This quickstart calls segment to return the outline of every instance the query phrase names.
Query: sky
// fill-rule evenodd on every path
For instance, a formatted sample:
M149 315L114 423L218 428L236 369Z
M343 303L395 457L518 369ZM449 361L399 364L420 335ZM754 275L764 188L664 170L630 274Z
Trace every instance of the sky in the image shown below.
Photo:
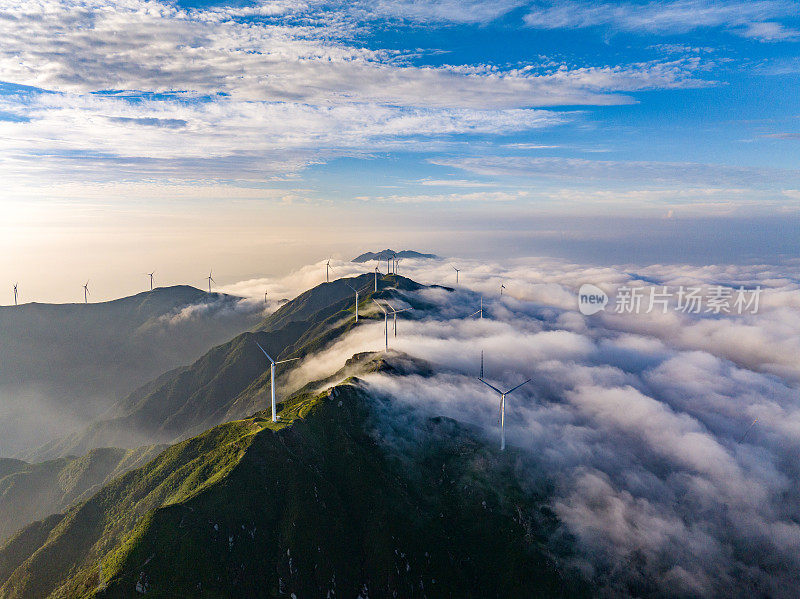
M162 283L202 284L210 269L223 284L263 275L280 275L330 254L344 258L390 246L485 258L544 255L601 263L726 263L779 262L796 256L800 237L800 18L797 2L781 0L733 1L678 0L641 2L410 1L324 2L295 0L211 2L72 0L0 0L0 272L9 285L0 302L11 303L11 283L18 282L25 301L79 301L87 279L99 300L142 289L146 272L156 270Z

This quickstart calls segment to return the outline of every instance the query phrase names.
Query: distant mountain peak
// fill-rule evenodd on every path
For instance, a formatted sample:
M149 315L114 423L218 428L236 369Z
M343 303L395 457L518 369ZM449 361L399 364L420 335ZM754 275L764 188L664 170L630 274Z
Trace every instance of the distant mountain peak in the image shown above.
M410 250L403 250L398 252L391 249L387 249L377 252L366 252L353 259L352 262L359 263L363 263L375 260L387 260L393 257L403 259L401 258L420 259L438 259L439 257L434 254L428 254Z

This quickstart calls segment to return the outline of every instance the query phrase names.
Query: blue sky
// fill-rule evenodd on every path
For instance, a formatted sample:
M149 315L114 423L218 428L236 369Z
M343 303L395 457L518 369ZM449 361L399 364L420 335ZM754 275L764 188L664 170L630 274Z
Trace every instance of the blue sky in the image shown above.
M251 203L280 217L257 225L296 227L327 222L380 221L390 214L404 214L408 222L460 212L491 229L503 227L494 219L587 217L610 218L798 218L800 203L800 12L796 1L685 0L624 2L476 0L333 2L298 0L217 3L128 0L3 0L0 9L0 173L6 238L31 239L56 231L64 237L125 228L127 215L161 214L178 220L189 211L205 212L209 218L240 213L239 227L253 226Z

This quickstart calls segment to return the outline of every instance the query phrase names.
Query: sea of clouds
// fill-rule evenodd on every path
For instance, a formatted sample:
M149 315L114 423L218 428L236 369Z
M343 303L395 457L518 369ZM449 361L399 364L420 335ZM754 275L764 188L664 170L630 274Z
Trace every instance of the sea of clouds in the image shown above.
M537 486L545 479L555 489L550 505L563 523L562 534L575 539L577 553L564 566L579 569L609 596L800 597L800 363L800 260L777 265L717 266L654 265L601 268L533 257L502 264L473 261L401 261L398 272L422 283L448 285L405 294L407 303L425 302L433 308L402 314L395 339L390 322L389 347L431 362L436 373L433 377L368 375L364 382L375 395L390 398L397 417L410 411L420 417L444 415L481 426L489 443L499 443L497 395L478 381L482 350L485 356L485 377L495 386L508 389L530 377L534 380L507 398L506 430L509 446L524 455L523 483ZM682 286L762 288L757 314L685 314L670 306L666 313L616 314L612 302L605 311L587 317L578 312L577 289L588 282L612 294L619 286ZM297 385L335 373L354 352L383 349L383 322L363 320L363 325L297 369L293 376ZM248 281L225 290L246 295L289 296L325 280L324 261L276 281ZM333 260L335 277L361 275L375 267ZM471 317L483 298L484 318ZM462 270L456 287L454 265Z

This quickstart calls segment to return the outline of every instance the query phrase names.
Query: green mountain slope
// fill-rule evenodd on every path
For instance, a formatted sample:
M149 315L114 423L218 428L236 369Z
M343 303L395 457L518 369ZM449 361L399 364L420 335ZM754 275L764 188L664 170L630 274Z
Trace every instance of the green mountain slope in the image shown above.
M353 326L354 295L348 284L362 290L360 300L361 310L375 310L371 297L392 296L393 289L416 290L423 286L403 277L389 276L379 278L379 292L374 294L374 275L366 275L322 284L300 295L263 320L252 333L244 333L225 343L213 348L191 365L171 371L133 393L115 407L118 417L97 421L79 432L43 446L30 459L51 459L66 455L80 455L94 447L111 446L133 447L144 444L172 442L200 432L222 422L244 417L266 407L268 372L265 359L256 346L256 340L276 359L307 356L325 347ZM300 363L285 364L278 371L277 387L281 390L292 369Z
M367 597L581 597L587 589L564 580L544 544L558 523L544 505L544 498L525 493L516 478L514 451L502 455L482 442L474 431L449 419L435 418L422 421L411 431L393 431L384 419L385 407L354 380L320 394L301 393L286 401L278 425L259 415L219 426L168 449L148 464L124 475L63 515L28 526L0 549L0 597L134 597L145 591L148 597ZM381 360L361 355L362 367L398 371ZM100 563L103 571L103 589L97 585ZM404 440L398 451L397 434Z
M209 294L189 286L162 288L109 302L82 304L28 304L0 307L0 406L0 456L23 452L96 417L142 384L168 370L192 362L212 347L255 325L261 316L259 311L239 303L239 298L218 294Z
M152 446L129 450L106 448L93 450L81 458L64 458L37 464L29 464L20 461L0 460L0 543L4 542L10 535L25 525L65 509L74 503L93 494L99 487L127 471L140 466L152 459L165 448ZM10 466L13 461L13 469L2 465Z

